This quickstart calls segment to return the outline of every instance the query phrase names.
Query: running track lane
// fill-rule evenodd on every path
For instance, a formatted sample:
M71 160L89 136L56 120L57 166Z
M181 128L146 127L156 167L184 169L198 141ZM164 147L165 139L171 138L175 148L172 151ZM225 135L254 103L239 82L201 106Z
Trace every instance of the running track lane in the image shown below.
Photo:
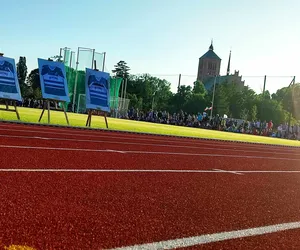
M285 147L273 145L253 144L248 144L242 143L207 140L196 139L175 137L171 137L151 135L134 134L130 133L88 130L84 130L67 128L46 127L22 125L10 124L0 124L0 133L8 135L19 135L46 136L51 136L56 135L56 137L66 137L73 138L78 140L83 139L102 140L111 142L116 141L141 143L162 144L167 144L172 145L177 144L177 146L188 146L206 147L213 146L229 148L250 148L258 150L262 149L267 150L265 149L277 151L284 149L285 151L294 152L299 152L300 148L294 147ZM273 140L276 142L276 139Z
M250 176L246 179L236 175L210 174L165 174L157 173L145 174L107 173L103 174L93 173L0 173L1 181L1 196L0 210L2 215L0 219L2 240L3 244L7 245L12 243L32 246L38 249L78 249L99 249L139 244L199 235L296 221L300 220L299 212L300 206L299 192L295 192L295 186L299 185L299 176ZM273 242L272 247L283 249L277 242ZM288 242L292 246L299 241L293 238L294 242Z
M14 168L18 169L23 168L43 168L90 169L155 169L206 170L216 169L229 170L289 170L300 171L300 159L299 155L292 153L275 154L269 151L263 152L259 155L250 151L240 152L221 150L217 152L203 149L194 150L186 149L169 149L168 147L163 150L155 145L142 147L138 145L125 147L120 147L96 143L77 143L66 141L59 142L44 140L37 139L33 140L29 140L14 138L6 138L4 139L0 137L0 148L5 155L2 160L2 165L0 168ZM112 151L108 152L105 150L122 150L126 153L121 153ZM41 158L41 154L46 155ZM23 157L15 157L19 155ZM130 149L131 151L124 151Z
M4 233L1 232L3 244L27 244L42 249L77 249L106 248L150 242L246 228L293 221L299 221L299 194L295 188L299 183L299 175L259 175L249 176L225 175L221 173L199 174L129 173L31 173L0 173L2 182L1 191L1 225L4 225ZM26 152L21 151L21 155L25 158L35 151L36 157L51 161L51 154L33 150ZM86 152L81 156L89 159L84 163L90 166L97 157L102 157L108 153L100 153L93 155ZM160 158L160 162L155 163L165 167L170 165L164 165L172 157L166 156ZM1 159L5 156L10 149L0 149ZM68 165L76 165L78 158L70 158ZM29 162L20 162L20 168L28 168ZM115 160L115 168L121 167L124 163ZM134 166L145 165L148 161L142 162L137 161ZM181 158L188 162L187 157L178 156L177 165ZM55 157L61 157L66 152L58 152ZM259 237L252 237L252 241L259 243ZM298 242L288 242L291 247ZM115 154L113 158L119 158L121 154ZM231 165L235 165L236 161L232 158ZM276 245L275 241L269 240L272 244Z

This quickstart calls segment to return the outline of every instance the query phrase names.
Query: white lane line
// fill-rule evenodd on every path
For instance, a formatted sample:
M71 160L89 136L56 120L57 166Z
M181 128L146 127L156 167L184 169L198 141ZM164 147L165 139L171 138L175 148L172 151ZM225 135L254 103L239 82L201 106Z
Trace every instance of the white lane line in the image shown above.
M233 172L242 173L300 173L300 171L294 170L269 170L271 171L265 170L260 170L262 171L258 170L257 171L253 170L248 170L250 171L244 170L240 170L242 171L235 171Z
M186 141L180 141L180 139L185 140L189 140L186 138L178 138L178 140L173 140L169 138L164 139L159 139L149 138L152 135L147 135L149 137L141 138L122 136L103 135L92 133L94 131L89 131L89 133L80 133L76 132L76 134L72 133L62 132L56 129L47 128L48 131L43 130L17 129L11 129L0 128L0 131L12 131L30 133L52 134L54 133L50 131L55 131L55 134L60 135L68 135L80 137L91 137L100 138L119 139L133 141L144 141L163 142L167 141L169 142L173 142L177 144L193 145L197 145L201 146L206 145L210 146L215 145L219 147L233 148L253 148L258 149L258 148L267 150L278 151L291 151L299 149L297 148L294 149L290 148L276 148L276 145L261 145L259 144L255 145L249 144L251 145L244 144L246 145L231 145L226 142L213 142L209 143L205 142L200 142L194 141L196 142ZM4 127L4 125L0 125L0 127ZM142 136L144 135L139 135Z
M145 244L116 248L114 250L142 250L150 249L148 250L159 249L173 249L200 245L228 240L241 238L255 236L263 235L283 231L295 229L300 229L300 222L292 222L290 223L276 224L274 225L259 227L240 230L224 232L219 233L209 234L198 236L184 238L171 240L157 242Z
M291 158L269 157L260 156L238 155L219 154L197 153L172 152L149 151L125 151L125 150L121 152L124 154L146 154L167 155L171 155L192 156L199 156L204 157L202 156L211 157L223 157L232 158L253 159L276 160L295 161L300 161L300 157L299 159ZM23 146L11 145L0 145L0 148L10 148L21 149L42 150L67 151L71 151L92 152L107 152L111 153L115 152L120 153L120 152L114 150L108 149L96 149L74 148L69 148L47 147Z
M26 169L22 168L18 169L14 168L8 168L6 169L0 169L0 172L101 172L115 172L136 173L217 173L215 174L230 173L237 174L244 173L242 174L251 173L300 173L300 171L288 171L290 170L284 171L252 171L254 170L248 171L243 170L239 171L240 170L234 171L222 171L214 169L215 170L200 170L194 169L196 170L189 169L185 170L179 169L59 169L61 168L53 169L49 168L41 169Z
M212 169L218 172L229 173L239 175L243 175L243 174L237 171L226 170L218 169Z
M118 150L112 150L108 149L105 151L110 152L120 153L124 154L126 152Z
M116 144L127 145L136 145L143 146L162 147L178 148L193 149L210 150L219 151L229 151L240 152L259 153L270 154L274 154L274 151L266 150L268 151L256 150L249 149L245 150L232 148L225 148L207 147L193 146L175 145L146 143L128 142L111 141L99 140L76 139L68 138L45 137L33 136L24 136L4 135L0 135L0 137L13 138L34 139L46 140L61 141L83 142L92 143ZM295 153L291 152L285 152L279 151L281 152L276 152L277 155L289 155L300 156L300 154Z
M145 173L218 173L217 171L211 170L179 170L173 169L175 170L169 169L171 170L157 169L108 169L0 169L0 172L101 172L122 172Z

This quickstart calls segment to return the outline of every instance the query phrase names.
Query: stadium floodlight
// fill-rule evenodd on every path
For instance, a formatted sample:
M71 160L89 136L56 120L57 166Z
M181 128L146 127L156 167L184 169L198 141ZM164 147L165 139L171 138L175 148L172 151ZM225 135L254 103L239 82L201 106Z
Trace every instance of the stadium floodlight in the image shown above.
M217 77L220 77L216 75L214 79L213 90L212 104L211 108L210 119L212 119L213 110L214 106L215 93L216 83Z

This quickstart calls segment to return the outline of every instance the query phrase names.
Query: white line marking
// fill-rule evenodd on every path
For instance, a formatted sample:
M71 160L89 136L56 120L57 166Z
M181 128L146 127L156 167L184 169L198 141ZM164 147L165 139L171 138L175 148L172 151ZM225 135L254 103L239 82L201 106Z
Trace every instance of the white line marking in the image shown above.
M193 140L193 138L187 139L189 138L183 138L179 137L175 140L171 138L159 139L149 138L152 134L146 135L137 135L141 138L126 136L100 135L98 131L85 131L89 133L79 133L83 131L77 130L76 134L72 133L62 132L58 129L47 128L49 131L45 131L46 129L41 130L36 127L36 130L24 129L16 129L8 128L10 129L0 128L0 131L14 131L19 132L49 134L54 134L51 131L55 131L55 134L60 135L68 135L80 137L88 137L116 139L128 140L133 141L133 140L138 141L150 141L163 142L167 141L169 142L173 142L177 144L194 145L198 145L202 146L207 145L209 146L216 145L219 147L222 146L228 148L246 148L244 147L250 148L261 149L265 149L269 150L270 148L274 151L288 151L299 150L296 146L294 150L293 148L275 148L279 145L260 145L258 142L257 145L248 144L240 145L231 145L227 141L221 142L213 141L210 143L202 141L187 141L189 140ZM0 125L0 127L4 127L6 125ZM234 141L231 143L235 143ZM141 137L144 136L144 138Z
M146 173L150 172L153 173L218 173L217 171L211 170L174 170L150 169L0 169L0 172L121 172Z
M124 151L114 150L107 149L106 151L109 152L121 153L124 154L125 152Z
M221 172L234 174L239 175L244 175L242 173L235 171L228 170L216 169L212 169L218 172Z
M83 142L92 143L116 144L127 145L151 146L153 147L161 147L178 148L193 149L221 151L227 151L256 153L273 154L274 154L274 151L267 150L267 151L258 150L254 150L250 149L246 150L230 148L221 148L211 147L189 146L181 145L159 144L148 143L126 142L113 141L97 140L78 139L66 138L47 137L29 136L24 136L4 135L0 135L0 137L14 138L35 139L61 141ZM277 155L281 154L284 155L289 155L300 156L300 154L299 154L292 152L285 152L279 151L281 152L276 152Z
M35 139L48 140L52 139L51 138L43 137L34 136L31 138ZM6 135L0 135L2 137L9 137ZM27 137L27 139L28 139L28 138Z
M146 154L167 155L172 155L193 156L197 156L218 157L237 158L252 159L256 159L275 160L296 161L300 161L300 159L290 158L268 157L260 156L238 155L217 154L199 153L195 153L173 152L169 152L147 151L122 151L122 153L137 154ZM114 150L108 149L95 149L73 148L67 148L45 147L24 146L10 145L0 145L0 148L6 148L25 149L44 150L71 151L92 152L108 152L110 153L115 152L119 152Z
M274 225L259 227L240 230L225 232L204 235L184 238L165 241L156 242L152 243L137 245L125 247L115 248L115 250L134 250L147 249L151 250L156 249L172 249L179 248L188 247L210 243L220 242L226 240L242 238L247 237L263 235L277 232L295 229L300 229L300 222L292 222L290 223L276 224Z
M236 171L234 172L243 173L300 173L300 171L294 170L269 170L271 171L265 170L260 170L262 171L258 170L257 171L255 170L248 170L250 171L244 170L240 170L242 171Z
M284 171L257 171L249 170L251 171L244 170L238 171L240 170L234 171L219 171L215 169L216 170L200 170L194 169L196 170L189 169L191 170L171 169L58 169L24 169L13 169L7 168L9 169L0 169L0 172L101 172L112 172L145 173L218 173L231 173L236 174L243 173L300 173L300 171L288 171L290 170Z

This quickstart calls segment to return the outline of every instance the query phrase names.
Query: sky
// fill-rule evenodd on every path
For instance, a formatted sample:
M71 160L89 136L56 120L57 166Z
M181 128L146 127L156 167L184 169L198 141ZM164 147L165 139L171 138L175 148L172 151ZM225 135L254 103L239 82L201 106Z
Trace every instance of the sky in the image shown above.
M273 93L279 88L287 86L292 80L291 76L296 76L296 82L300 82L300 15L300 0L254 0L250 1L234 0L217 0L211 1L189 0L153 0L149 1L139 0L88 0L84 1L70 0L53 0L49 1L33 0L20 1L12 0L1 3L1 18L6 21L0 32L0 51L18 61L19 56L26 56L28 69L31 70L37 67L37 58L46 58L59 54L59 48L68 47L75 51L80 47L92 48L99 52L107 52L105 69L110 72L118 61L122 60L126 61L133 74L148 73L167 80L171 82L172 91L176 91L178 81L178 75L182 74L182 84L192 84L196 79L199 58L207 51L212 38L215 52L222 60L220 75L226 74L229 51L232 50L231 73L238 69L246 84L258 92L262 91L263 81L263 76L267 75L266 89Z

